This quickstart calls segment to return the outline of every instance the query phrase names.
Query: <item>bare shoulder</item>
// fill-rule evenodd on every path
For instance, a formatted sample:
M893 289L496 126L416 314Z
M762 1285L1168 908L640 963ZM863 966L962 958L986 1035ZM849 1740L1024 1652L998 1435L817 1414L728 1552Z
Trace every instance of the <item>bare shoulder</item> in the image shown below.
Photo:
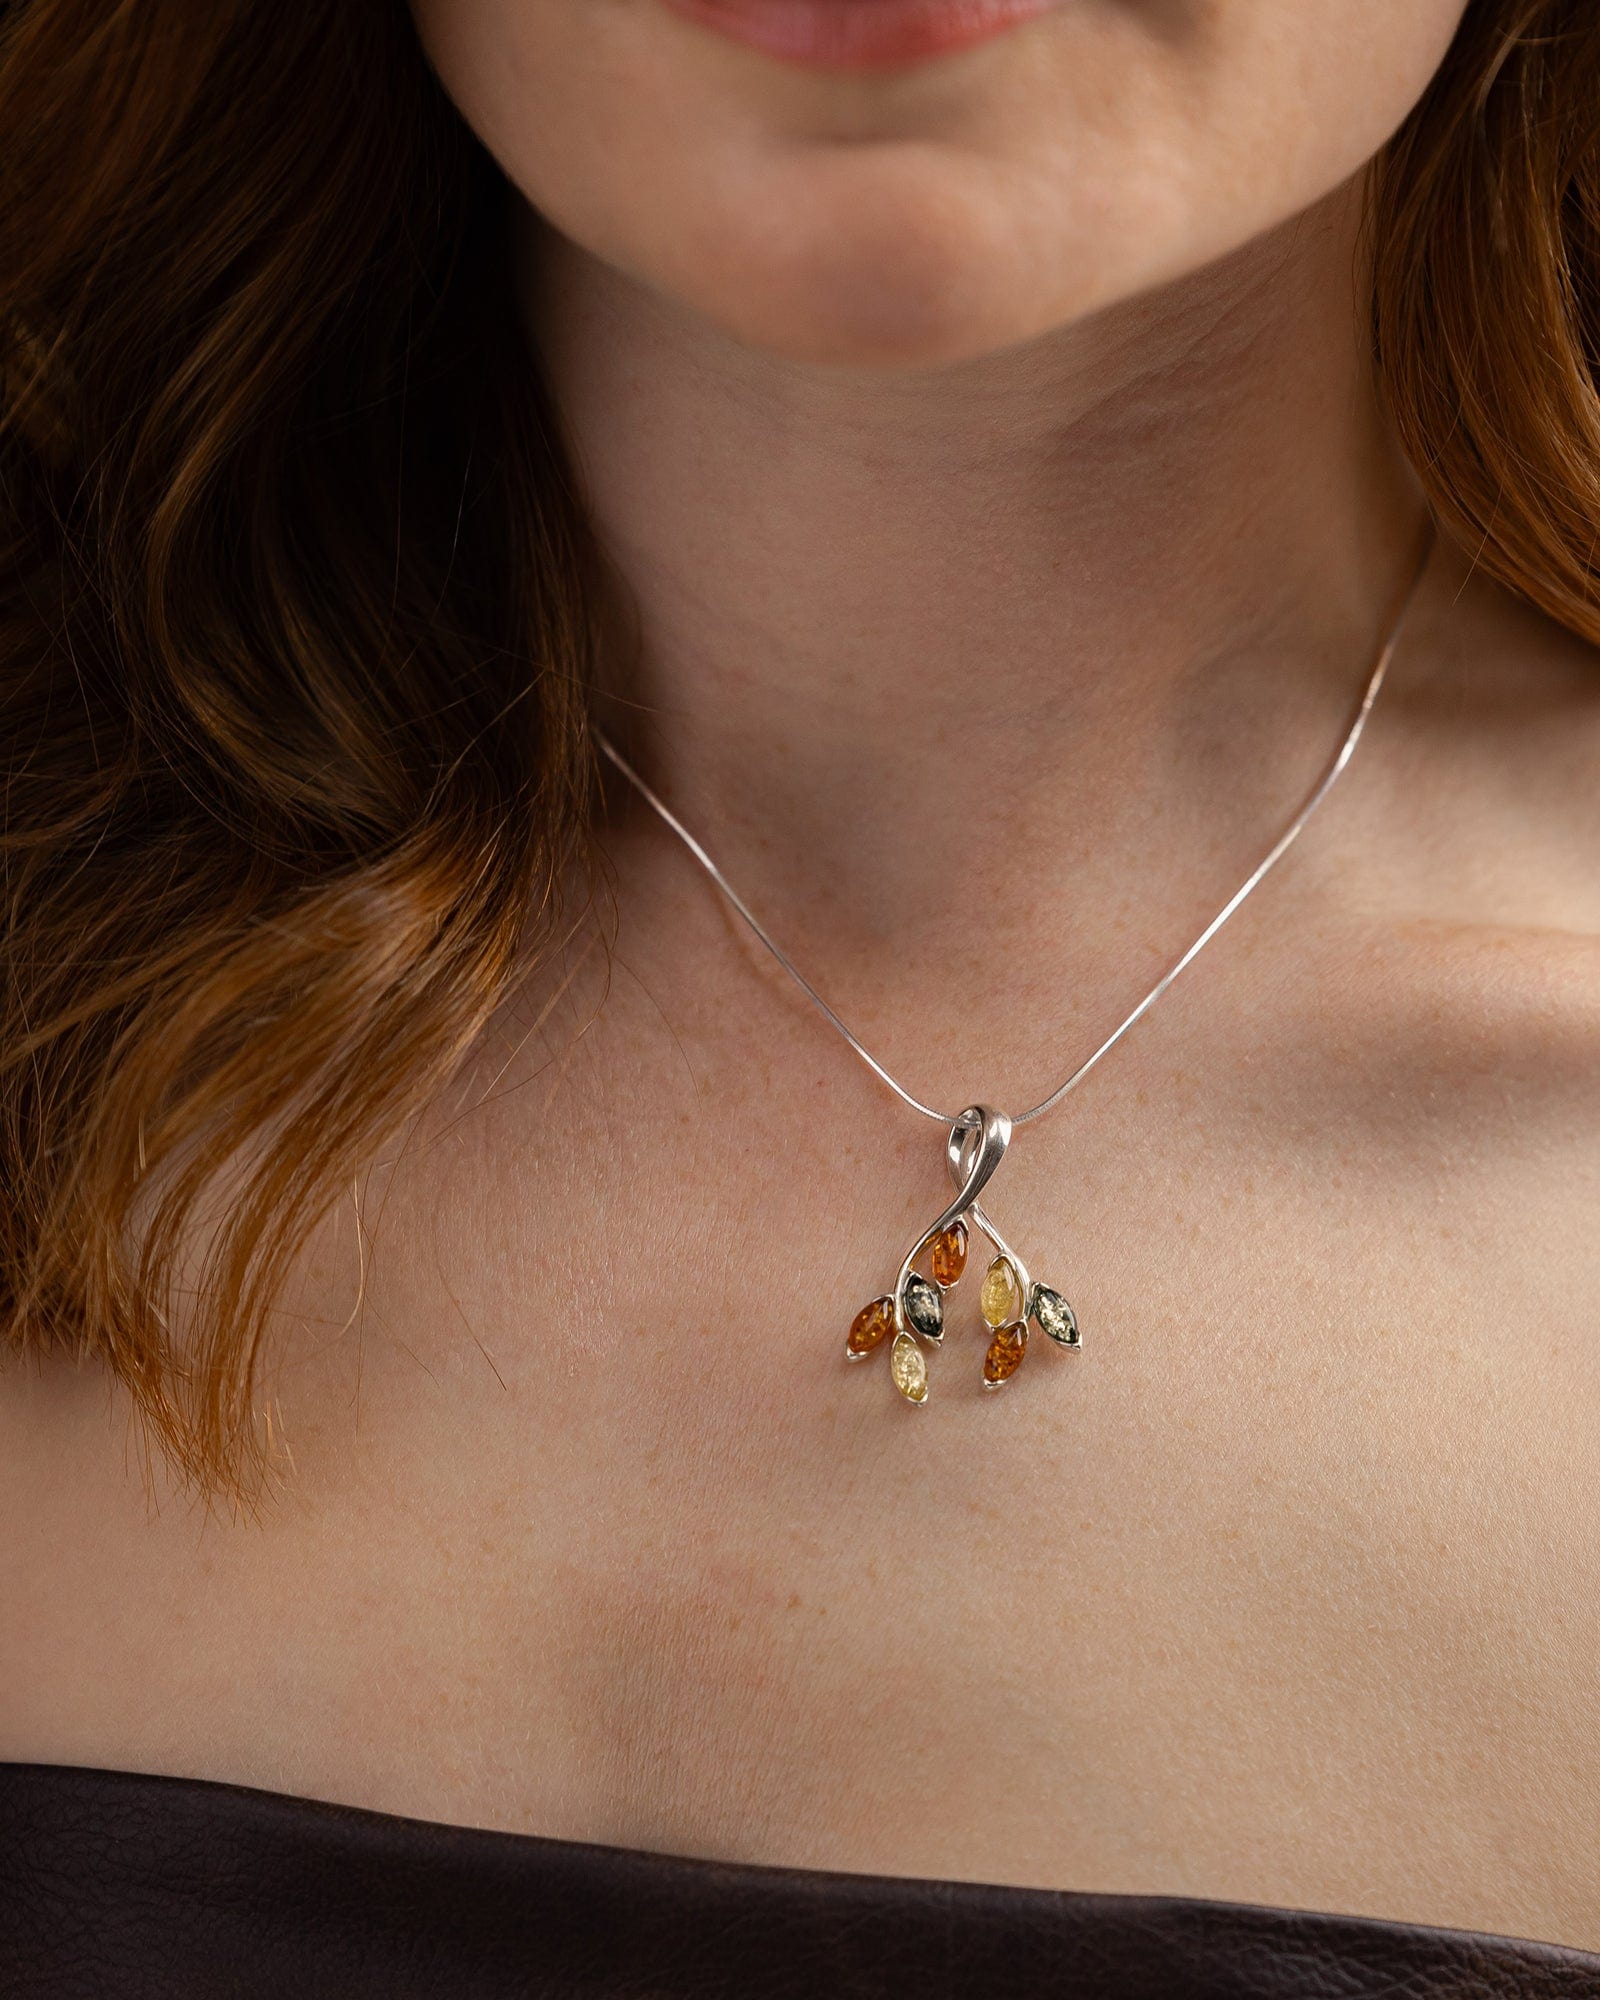
M1593 950L1600 945L1600 648L1472 570L1465 558L1453 555L1417 629L1415 651L1396 671L1383 720L1384 755L1396 836L1395 885L1407 874L1419 908L1508 944L1521 937L1532 955L1600 979Z
M136 1512L141 1483L127 1456L113 1411L114 1393L101 1366L54 1353L24 1355L9 1348L0 1357L0 1606L0 1758L74 1760L78 1701L70 1694L73 1663L103 1658L106 1634L96 1615L106 1604L97 1582L110 1519Z

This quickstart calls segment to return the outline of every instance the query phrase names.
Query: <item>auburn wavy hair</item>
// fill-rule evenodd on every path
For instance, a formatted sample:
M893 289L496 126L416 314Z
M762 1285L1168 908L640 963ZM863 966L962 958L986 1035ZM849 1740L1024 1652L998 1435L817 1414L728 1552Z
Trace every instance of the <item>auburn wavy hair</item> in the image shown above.
M108 1364L177 1471L207 1491L249 1495L270 1458L254 1403L260 1346L291 1257L376 1150L439 1088L549 932L583 857L593 770L585 720L598 614L596 554L550 401L518 331L502 244L510 191L433 79L401 0L0 0L0 947L0 1325L16 1348L58 1345ZM1600 515L1600 11L1591 0L1472 0L1441 73L1369 175L1374 346L1384 392L1435 511L1487 571L1591 639L1600 640L1594 558Z

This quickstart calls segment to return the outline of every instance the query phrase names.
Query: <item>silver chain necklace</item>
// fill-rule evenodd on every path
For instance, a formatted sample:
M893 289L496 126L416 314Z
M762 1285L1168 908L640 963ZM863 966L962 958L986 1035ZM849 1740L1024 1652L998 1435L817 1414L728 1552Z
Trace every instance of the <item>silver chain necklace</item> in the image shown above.
M1014 1375L1026 1354L1030 1321L1060 1350L1082 1349L1076 1314L1058 1290L1030 1280L1025 1263L988 1217L978 1198L1002 1162L1014 1129L1044 1115L1062 1101L1157 1001L1283 857L1351 760L1388 671L1433 545L1432 527L1381 644L1351 724L1320 781L1269 851L1190 945L1104 1041L1039 1102L1014 1117L980 1103L954 1113L937 1110L909 1092L864 1045L777 943L699 841L597 727L592 731L596 745L686 847L752 932L873 1073L911 1110L946 1127L946 1163L956 1197L930 1227L920 1232L903 1258L892 1290L874 1299L857 1314L844 1344L847 1361L862 1361L889 1339L891 1378L902 1397L913 1406L927 1401L927 1351L943 1346L945 1296L963 1276L969 1247L968 1219L986 1236L992 1252L978 1299L988 1341L981 1374L985 1389L999 1389Z

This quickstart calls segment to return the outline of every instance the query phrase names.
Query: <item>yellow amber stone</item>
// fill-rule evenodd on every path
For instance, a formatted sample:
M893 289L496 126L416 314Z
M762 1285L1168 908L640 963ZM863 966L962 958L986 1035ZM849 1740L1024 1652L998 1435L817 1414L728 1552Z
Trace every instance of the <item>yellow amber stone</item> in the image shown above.
M902 1330L896 1334L891 1350L891 1371L896 1388L909 1402L920 1403L925 1400L928 1390L926 1360L914 1337Z
M893 1328L893 1298L885 1295L872 1301L858 1313L851 1326L847 1340L847 1355L851 1358L861 1358L875 1349Z
M1020 1284L1013 1266L1005 1256L998 1254L988 1267L980 1295L980 1307L984 1320L993 1328L999 1328L1021 1317L1023 1309Z
M965 1267L968 1249L968 1234L965 1223L959 1219L931 1238L929 1244L932 1276L940 1286L952 1286L959 1280Z
M1028 1329L1025 1322L1018 1320L995 1331L985 1355L983 1373L985 1386L995 1387L1006 1381L1022 1363L1026 1350Z

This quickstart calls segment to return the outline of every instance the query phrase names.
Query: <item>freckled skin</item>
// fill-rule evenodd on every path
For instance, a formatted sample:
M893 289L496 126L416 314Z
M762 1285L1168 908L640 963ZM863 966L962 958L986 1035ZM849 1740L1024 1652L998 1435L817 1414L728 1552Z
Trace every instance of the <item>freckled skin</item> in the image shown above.
M0 1374L0 1755L193 1773L474 1825L814 1867L1198 1896L1479 1928L1600 1948L1600 666L1590 649L1475 573L1474 551L1443 559L1336 810L1096 1075L1027 1132L993 1213L1087 1329L1081 1352L1037 1353L986 1394L970 1272L939 1351L902 1337L848 1364L839 1334L947 1195L941 1133L904 1120L848 1052L736 933L705 881L634 822L607 822L619 948L551 966L511 997L418 1135L310 1247L263 1361L262 1398L295 1456L260 1524L207 1516L153 1470L148 1507L125 1400L62 1358ZM842 1010L919 1077L952 1080L948 1100L1023 1103L1089 1050L1246 871L1345 727L1377 609L1410 542L1418 504L1370 398L1353 311L1352 193L1442 59L1462 0L1079 0L961 59L869 82L814 79L733 50L645 0L415 0L444 85L528 200L509 251L608 544L643 610L646 678L626 709ZM933 1382L914 1416L891 1360L909 1351Z

